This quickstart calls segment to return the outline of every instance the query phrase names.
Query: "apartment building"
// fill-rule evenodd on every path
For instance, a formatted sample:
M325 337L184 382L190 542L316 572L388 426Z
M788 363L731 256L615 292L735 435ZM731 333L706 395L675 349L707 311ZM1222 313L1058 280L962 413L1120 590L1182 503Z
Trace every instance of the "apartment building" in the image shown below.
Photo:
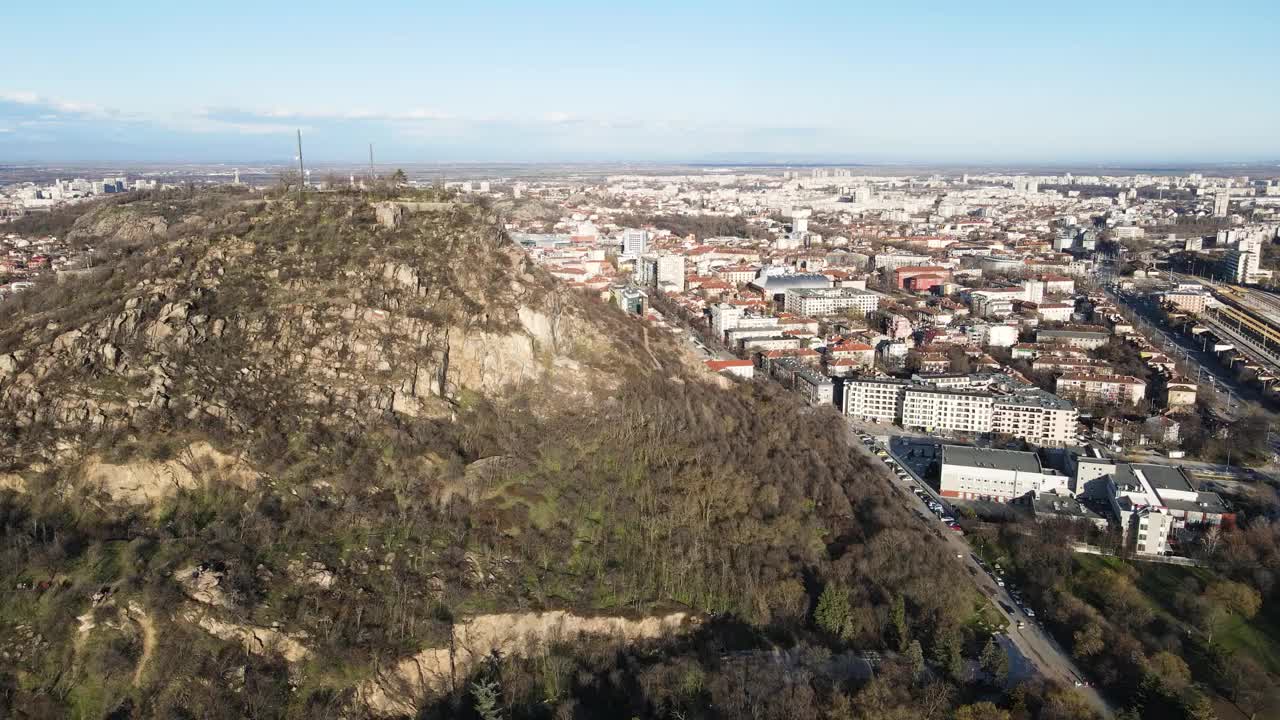
M1164 294L1164 300L1167 305L1180 311L1196 315L1202 314L1207 307L1208 297L1205 293L1191 292L1169 292Z
M874 292L848 287L838 288L790 288L785 291L785 308L787 312L807 317L819 317L844 313L852 310L864 316L876 311L879 303L879 295Z
M1077 400L1088 400L1112 403L1136 404L1145 397L1146 383L1132 376L1111 376L1084 374L1064 374L1056 379L1055 390L1059 396L1073 398Z
M895 379L859 379L845 380L843 391L844 413L866 421L896 423L901 420L903 398L910 381Z
M1098 348L1107 344L1112 337L1110 333L1099 331L1043 329L1037 329L1035 339L1036 343L1048 343L1064 345L1085 350Z
M729 283L736 285L740 285L745 284L753 280L759 272L760 268L755 266L747 265L730 265L713 270L715 276Z
M1000 434L1016 437L1041 446L1063 446L1075 442L1077 411L1072 403L1002 374L916 374L911 380L857 378L845 380L843 410L846 414L868 421L897 423L903 427L941 433Z
M641 257L636 261L634 275L637 284L647 288L661 289L668 292L683 292L685 288L685 259L682 255L664 254L662 255L646 255Z
M931 387L913 387L907 389L903 398L901 424L904 428L933 432L940 431L982 434L991 432L994 397L986 392L955 390Z
M1013 395L997 397L992 408L992 432L1019 438L1040 446L1064 446L1075 442L1078 412L1072 403L1040 389L1025 389Z

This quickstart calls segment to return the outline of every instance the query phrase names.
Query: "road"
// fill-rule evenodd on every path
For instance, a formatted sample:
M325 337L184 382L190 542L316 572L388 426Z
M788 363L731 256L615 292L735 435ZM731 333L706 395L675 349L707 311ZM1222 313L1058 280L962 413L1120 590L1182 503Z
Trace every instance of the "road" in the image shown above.
M1041 676L1053 679L1068 687L1073 687L1078 679L1084 677L1069 657L1037 622L1023 616L1007 589L998 587L990 575L977 564L975 554L963 536L950 530L936 520L923 501L909 490L913 483L936 497L931 488L913 475L910 483L898 481L893 475L892 484L909 509L923 513L925 522L938 530L950 556L965 564L980 591L993 601L994 605L1007 615L1011 622L1004 637L1017 654L1010 653L1011 673L1021 668L1025 672L1028 666ZM1097 691L1090 686L1077 688L1093 707L1105 717L1112 717L1115 713ZM851 443L862 452L884 464L882 459L864 446L851 426ZM1019 618L1025 621L1025 628L1017 628L1016 623ZM1015 610L1011 616L1001 606L1002 602L1007 607Z
M1205 348L1198 347L1193 339L1169 329L1152 299L1119 295L1108 289L1109 293L1116 303L1128 309L1137 329L1152 343L1184 361L1192 369L1187 374L1200 382L1201 393L1205 391L1204 378L1210 379L1209 388L1215 393L1207 396L1218 412L1228 420L1234 420L1255 408L1261 409L1262 393L1255 387L1242 383L1228 370L1219 364L1215 353ZM1280 456L1280 434L1270 433L1268 439L1273 453ZM1266 464L1261 471L1270 474L1276 469L1273 461Z
M1203 386L1205 378L1209 380L1208 388L1217 394L1209 397L1217 403L1225 414L1231 416L1240 411L1240 396L1249 397L1258 394L1253 389L1242 386L1232 374L1218 364L1216 354L1204 347L1198 347L1193 339L1173 332L1165 325L1162 317L1150 298L1138 298L1121 296L1108 289L1108 293L1117 304L1128 309L1137 329L1151 342L1182 362L1184 372ZM1227 398L1221 398L1223 388L1227 388Z

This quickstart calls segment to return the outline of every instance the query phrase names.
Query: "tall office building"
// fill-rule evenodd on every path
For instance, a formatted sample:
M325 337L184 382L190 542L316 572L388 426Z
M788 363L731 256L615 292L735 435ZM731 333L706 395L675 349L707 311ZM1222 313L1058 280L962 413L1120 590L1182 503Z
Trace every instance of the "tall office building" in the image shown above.
M1215 195L1214 200L1213 213L1215 217L1226 217L1228 213L1230 197L1228 191L1222 190Z
M623 231L621 238L622 242L622 254L628 257L637 258L644 254L648 250L649 232L639 229L627 229Z

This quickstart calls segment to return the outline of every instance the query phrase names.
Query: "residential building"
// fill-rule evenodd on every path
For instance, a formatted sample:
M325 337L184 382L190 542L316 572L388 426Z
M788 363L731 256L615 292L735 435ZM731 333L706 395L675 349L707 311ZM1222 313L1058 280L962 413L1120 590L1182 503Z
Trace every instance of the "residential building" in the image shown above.
M1167 292L1163 297L1167 305L1180 311L1195 315L1200 315L1206 310L1208 295L1197 292Z
M785 308L787 312L807 317L821 317L853 311L863 316L869 315L877 309L879 301L879 294L869 291L846 287L842 288L790 288L785 291Z
M1145 397L1146 383L1138 378L1127 376L1113 376L1078 374L1065 374L1057 378L1054 389L1059 396L1072 398L1078 401L1087 400L1115 403L1136 404Z
M1071 402L1037 388L1025 388L1014 394L997 397L993 403L991 432L1022 439L1039 446L1064 446L1075 442L1078 412Z
M1110 333L1102 331L1091 331L1063 329L1059 330L1049 329L1036 329L1036 343L1050 343L1061 344L1080 349L1095 349L1106 345L1112 337Z
M754 363L750 360L728 359L730 360L708 360L704 363L712 372L721 373L737 376L748 380L753 378L754 374Z
M991 432L994 397L988 393L927 387L908 387L903 398L901 424L904 428L921 430L931 433L940 431L965 433L977 435Z
M672 254L646 255L639 258L636 263L635 276L637 283L644 287L659 289L669 292L683 292L685 288L685 260L683 256Z
M910 381L895 379L878 379L858 378L845 381L843 389L844 413L866 421L895 423L901 420L903 399Z

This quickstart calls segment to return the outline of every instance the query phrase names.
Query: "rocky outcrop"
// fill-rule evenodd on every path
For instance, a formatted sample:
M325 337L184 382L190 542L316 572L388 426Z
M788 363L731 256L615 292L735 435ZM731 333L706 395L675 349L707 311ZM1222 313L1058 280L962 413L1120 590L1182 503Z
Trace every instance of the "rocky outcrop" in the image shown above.
M229 483L242 487L249 487L258 481L258 474L242 459L220 452L206 442L197 442L182 450L175 459L162 462L140 460L122 464L107 463L97 456L90 457L84 464L81 472L83 485L105 494L113 501L134 505L150 505L167 498L180 489L194 489L204 482L218 482Z
M182 614L182 619L201 628L210 634L222 640L241 644L246 651L257 654L278 654L291 663L301 662L311 653L304 643L305 636L298 634L289 634L275 628L264 628L241 623L230 622L215 616L212 612L200 607L188 607Z
M413 714L421 703L432 695L448 690L466 677L476 664L492 654L530 656L551 641L568 640L581 635L612 637L620 644L660 638L690 630L696 624L687 614L680 613L634 620L618 617L582 617L563 611L482 615L455 625L451 647L428 649L401 661L360 687L357 695L361 703L373 714L384 716Z

